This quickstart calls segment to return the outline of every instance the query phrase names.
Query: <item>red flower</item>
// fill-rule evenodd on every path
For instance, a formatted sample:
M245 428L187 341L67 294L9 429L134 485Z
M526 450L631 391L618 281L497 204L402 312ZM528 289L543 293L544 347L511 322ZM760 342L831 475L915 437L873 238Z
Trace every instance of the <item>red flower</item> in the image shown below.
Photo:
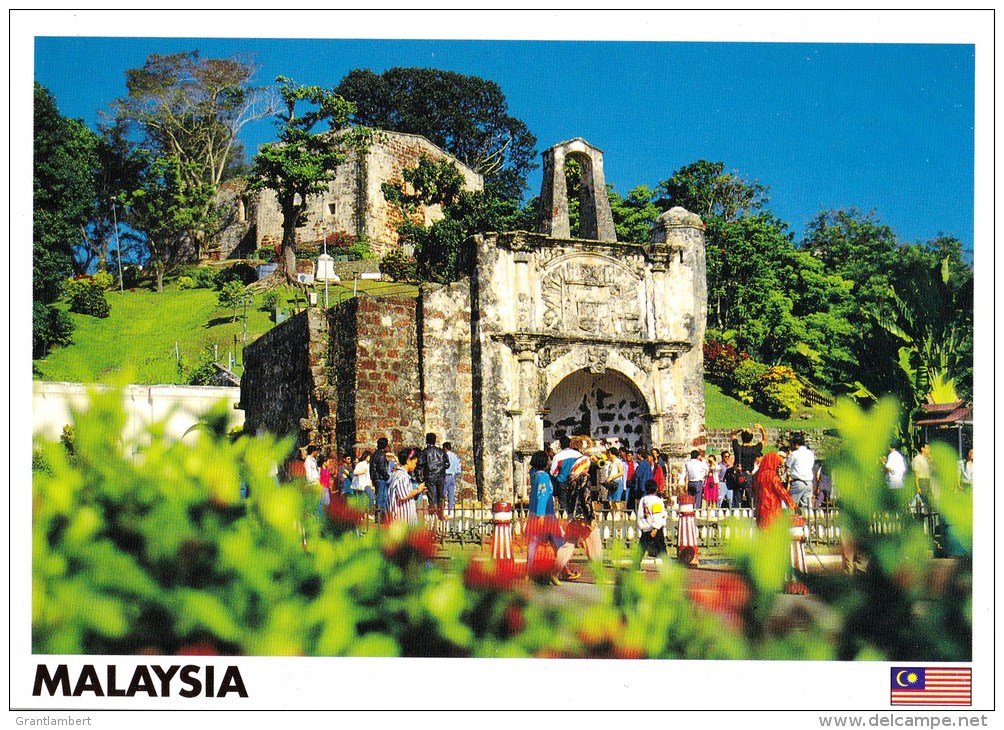
M517 567L513 561L476 560L469 563L464 573L464 583L468 588L501 591L512 590L521 576Z
M513 636L523 631L525 627L525 619L521 607L511 602L505 610L504 619L504 623L505 631L508 636Z
M417 556L423 560L427 560L432 559L436 555L438 547L437 541L434 533L426 529L421 529L410 533L404 542Z
M556 556L554 550L548 542L536 548L533 559L527 563L527 571L529 576L533 579L537 579L548 578L556 573Z
M207 640L202 641L180 647L175 655L184 656L215 656L219 655L215 645Z
M332 494L330 502L327 507L327 514L330 520L336 525L346 527L354 527L360 523L366 516L365 512L349 504L345 496L341 494Z

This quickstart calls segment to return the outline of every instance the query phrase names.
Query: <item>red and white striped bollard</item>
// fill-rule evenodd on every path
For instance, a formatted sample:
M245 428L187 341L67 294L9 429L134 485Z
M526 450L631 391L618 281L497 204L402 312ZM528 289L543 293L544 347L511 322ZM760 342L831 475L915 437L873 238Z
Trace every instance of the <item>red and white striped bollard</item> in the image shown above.
M513 517L512 504L497 502L492 504L493 520L493 537L492 550L493 558L497 561L513 561L512 546L512 521Z
M695 515L695 498L690 495L684 495L679 498L679 516L677 558L680 562L689 565L697 565L699 561L698 557L699 551Z

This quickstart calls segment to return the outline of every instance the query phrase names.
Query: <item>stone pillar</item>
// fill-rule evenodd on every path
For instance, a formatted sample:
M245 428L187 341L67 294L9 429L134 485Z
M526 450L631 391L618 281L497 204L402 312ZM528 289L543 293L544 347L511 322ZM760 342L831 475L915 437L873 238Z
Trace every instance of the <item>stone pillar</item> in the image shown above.
M554 146L543 153L544 167L541 194L541 216L538 231L554 238L570 238L569 212L565 176L565 165L568 156L577 156L582 162L584 195L580 205L581 239L608 241L617 241L603 170L603 153L580 137Z

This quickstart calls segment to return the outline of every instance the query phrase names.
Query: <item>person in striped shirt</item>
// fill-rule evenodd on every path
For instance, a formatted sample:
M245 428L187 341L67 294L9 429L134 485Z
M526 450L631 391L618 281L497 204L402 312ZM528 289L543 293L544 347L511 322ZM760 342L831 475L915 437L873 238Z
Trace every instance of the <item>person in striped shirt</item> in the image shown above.
M418 526L417 498L427 491L423 483L414 488L411 476L418 464L419 450L412 448L404 448L399 451L397 463L392 473L388 487L389 497L389 521L403 520L410 526Z

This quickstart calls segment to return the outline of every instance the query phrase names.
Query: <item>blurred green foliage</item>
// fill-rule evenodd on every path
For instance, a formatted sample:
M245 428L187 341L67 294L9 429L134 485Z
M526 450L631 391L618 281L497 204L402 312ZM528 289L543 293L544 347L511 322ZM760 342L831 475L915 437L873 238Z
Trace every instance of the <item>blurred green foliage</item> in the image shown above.
M593 565L601 580L595 599L570 598L526 580L515 565L487 560L482 552L454 560L444 569L434 558L438 545L428 532L394 526L368 529L357 506L340 500L321 518L316 499L299 480L279 484L272 475L292 446L268 437L230 436L225 410L215 411L180 441L169 443L157 424L137 454L119 438L125 424L118 394L92 395L91 406L73 417L73 460L60 442L37 443L33 455L32 643L35 653L138 654L210 653L255 655L680 658L701 659L914 659L956 661L971 657L971 504L962 496L944 489L939 507L953 526L962 557L952 561L931 561L931 544L920 523L905 519L900 532L874 534L868 527L875 512L903 510L903 500L882 486L880 465L885 433L895 419L895 408L885 403L868 414L846 405L842 414L851 445L834 474L843 496L845 528L871 562L865 574L791 576L787 520L778 520L770 531L729 541L737 572L722 573L712 584L693 580L695 574L667 560L657 574ZM792 577L805 581L815 598L781 597ZM938 468L955 467L939 455ZM613 559L629 557L616 547Z

